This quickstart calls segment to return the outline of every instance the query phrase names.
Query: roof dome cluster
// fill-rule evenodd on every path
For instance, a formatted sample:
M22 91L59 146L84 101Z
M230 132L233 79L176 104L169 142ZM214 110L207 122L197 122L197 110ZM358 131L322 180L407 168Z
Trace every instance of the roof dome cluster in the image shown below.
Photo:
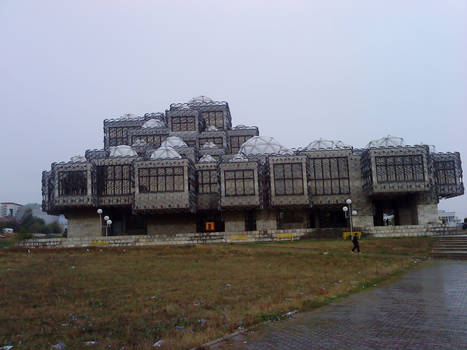
M188 147L188 146L180 137L174 136L168 136L161 144L161 146L178 147Z
M213 101L211 98L203 95L199 95L201 96L194 97L187 102L190 104L208 103L212 103Z
M137 153L133 150L131 146L125 145L120 145L118 146L111 147L109 148L110 152L110 157L126 157L137 156Z
M150 158L153 159L157 160L166 159L178 159L182 158L180 154L172 147L164 145L163 145L157 149L151 154Z
M142 126L142 128L162 128L166 127L165 123L162 120L158 119L148 119Z
M243 143L240 149L239 153L246 155L255 155L278 154L292 154L292 151L287 148L283 146L272 137L262 136L254 136Z
M332 149L336 149L351 148L351 146L346 144L341 141L333 140L328 140L321 138L320 139L312 141L306 148L306 150L311 150Z
M375 140L371 141L367 144L366 148L387 147L400 147L405 145L404 139L400 137L397 137L389 135L388 136Z

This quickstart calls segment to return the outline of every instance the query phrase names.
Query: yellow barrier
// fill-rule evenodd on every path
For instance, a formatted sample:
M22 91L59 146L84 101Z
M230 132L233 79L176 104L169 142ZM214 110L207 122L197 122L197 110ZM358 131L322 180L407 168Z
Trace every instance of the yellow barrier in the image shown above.
M247 241L248 239L247 235L231 235L230 238L231 243L233 241Z
M93 246L105 246L109 244L109 243L110 242L101 240L99 241L92 241L91 244Z
M343 238L344 240L348 238L349 236L350 238L351 233L349 232L343 232ZM362 232L356 231L355 232L354 230L353 235L357 235L359 240L360 239L361 239Z
M292 242L294 239L294 234L292 233L284 233L280 234L276 234L276 239L290 239Z

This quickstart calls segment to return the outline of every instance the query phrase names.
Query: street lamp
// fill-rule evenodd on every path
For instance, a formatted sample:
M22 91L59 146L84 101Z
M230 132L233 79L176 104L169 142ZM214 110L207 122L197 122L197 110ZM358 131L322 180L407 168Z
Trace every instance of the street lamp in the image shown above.
M112 222L108 217L107 215L106 218L107 216L106 225L107 223L106 228L106 236L108 236L108 228L111 226Z
M103 227L102 222L102 216L103 210L99 208L98 210L97 208L97 212L100 218L101 236L102 234L102 225Z
M352 210L352 201L350 198L346 200L346 202L347 206L345 206L342 208L343 212L344 210L345 218L349 218L350 227L351 239L353 236L353 222L352 217L357 215L359 213L355 210Z

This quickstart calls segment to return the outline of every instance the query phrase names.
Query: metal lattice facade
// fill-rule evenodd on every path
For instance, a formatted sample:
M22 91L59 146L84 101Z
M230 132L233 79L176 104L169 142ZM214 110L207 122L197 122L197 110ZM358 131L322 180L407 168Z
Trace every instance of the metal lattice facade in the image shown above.
M275 209L282 226L290 223L292 217L306 218L314 209L322 222L331 222L326 208L339 211L347 198L354 200L366 224L373 221L372 217L381 217L390 203L407 201L414 204L410 212L400 207L401 223L410 216L422 218L422 206L433 206L441 199L464 194L460 153L432 153L428 146L405 146L401 143L395 146L371 142L367 149L354 149L341 141L317 140L300 150L288 150L272 138L260 137L258 127L240 126L233 127L228 103L215 101L202 96L185 103L172 104L164 113L148 113L143 116L124 115L120 118L104 120L104 148L96 150L87 150L84 157L74 157L74 161L52 164L51 170L42 172L43 209L48 212L70 214L103 208L123 217L128 225L135 221L139 231L143 221L153 228L158 225L151 215L184 214L207 213L218 220L231 212L245 212L245 224L237 227L254 227L253 218L270 223ZM168 159L153 159L153 154L167 154ZM154 152L167 146L170 152ZM168 216L164 216L163 223L171 222ZM310 218L303 221L310 222L316 219Z

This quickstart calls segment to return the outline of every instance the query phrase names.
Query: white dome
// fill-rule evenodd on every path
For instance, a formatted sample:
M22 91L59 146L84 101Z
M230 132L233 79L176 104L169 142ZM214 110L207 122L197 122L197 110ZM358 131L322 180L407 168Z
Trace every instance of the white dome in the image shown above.
M126 157L137 156L137 153L133 150L131 146L125 145L121 145L114 147L110 147L110 157Z
M214 159L211 155L205 154L207 155L204 155L200 158L199 163L206 163L213 162L217 162L215 158Z
M243 143L240 149L240 153L247 155L277 154L291 154L292 152L288 149L278 143L274 138L265 136L254 136Z
M210 103L214 101L210 98L206 96L202 95L199 96L195 97L194 97L188 101L189 104L202 103Z
M87 159L83 156L73 156L70 158L71 162L85 162L86 160Z
M209 141L205 143L204 143L201 148L204 149L209 149L218 148L217 145L210 141Z
M229 161L232 162L239 162L248 161L248 158L244 155L240 153L238 153Z
M332 149L351 148L351 146L343 143L342 141L328 140L327 140L320 138L320 139L312 141L306 148L308 150L330 149Z
M384 137L380 139L371 141L367 144L366 148L385 147L400 147L405 145L404 140L403 138L389 135L386 137Z
M159 119L148 119L142 126L142 128L164 128L165 126L165 124Z
M161 146L152 153L150 158L153 159L178 159L182 158L180 154L173 148L169 146Z
M188 147L188 145L180 138L176 136L170 136L160 144L162 145L160 146L179 147Z
M218 131L218 128L216 126L212 125L211 125L205 130L210 131Z

